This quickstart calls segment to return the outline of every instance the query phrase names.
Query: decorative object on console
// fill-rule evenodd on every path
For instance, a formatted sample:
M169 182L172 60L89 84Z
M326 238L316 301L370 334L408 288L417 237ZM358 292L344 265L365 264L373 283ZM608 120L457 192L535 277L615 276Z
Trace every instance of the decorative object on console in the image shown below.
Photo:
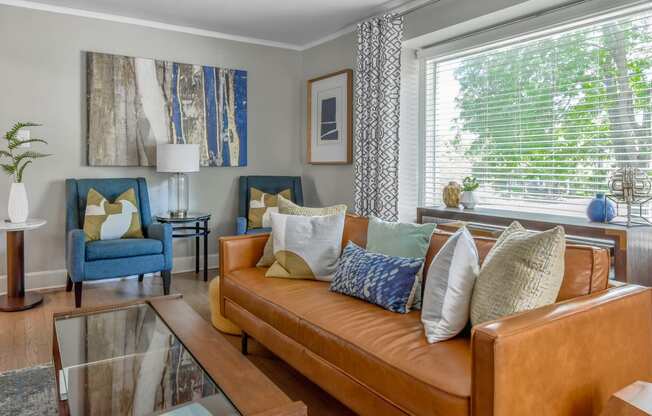
M460 200L461 203L465 209L474 209L479 202L479 198L475 191L479 188L480 184L474 176L468 176L464 178L462 186L462 192Z
M35 138L31 138L28 127L35 127L41 125L37 123L27 122L17 122L9 131L5 133L4 137L7 142L7 150L0 150L0 160L8 157L8 161L0 164L5 173L13 178L8 199L8 214L9 218L12 223L23 223L27 220L29 212L29 208L26 190L23 181L23 176L25 168L35 159L46 157L50 155L27 150L21 153L17 153L18 149L28 147L33 143L37 142L47 144L46 140Z
M355 79L356 122L354 139L356 149L353 162L354 182L354 211L358 216L375 216L387 221L398 221L398 188L400 96L401 76L401 56L403 32L403 18L395 14L387 14L383 16L369 19L357 25L357 73Z
M445 243L433 259L429 267L423 295L421 320L424 326L426 337L429 343L433 343L446 340L454 337L462 331L468 323L473 289L479 270L479 255L473 238L465 226L452 235Z
M474 287L471 304L471 323L476 325L505 316L551 304L556 301L564 274L565 236L564 229L560 226L543 232L533 233L525 229L517 222L513 222L501 235L485 258Z
M278 211L280 214L291 215L316 216L321 216L341 214L345 214L347 210L347 206L343 204L320 208L304 207L296 204L280 195L277 195ZM272 265L275 260L273 248L273 238L271 235L266 242L262 256L256 265L258 267L268 267Z
M627 165L615 171L611 176L609 180L609 187L611 194L606 197L616 203L616 216L620 216L620 205L625 203L626 211L625 215L626 219L625 225L629 227L633 225L649 225L652 223L643 216L643 206L651 200L652 182L643 170ZM633 207L638 208L638 214L632 211Z
M352 160L352 103L353 73L350 68L309 80L307 84L307 157L309 164L350 164Z
M157 172L176 173L176 175L170 176L168 180L168 200L169 216L177 218L185 218L189 210L189 182L186 173L198 172L200 167L199 158L199 145L193 144L159 144L157 147Z
M454 181L450 181L443 189L442 194L442 198L445 205L450 208L458 208L460 204L460 200L462 189L458 183Z
M109 203L106 198L94 189L92 187L87 194L83 228L87 241L108 240L124 238L143 238L143 236L134 188L130 188L117 197L113 203Z
M272 277L313 279L326 281L330 281L337 265L340 252L344 225L345 214L312 217L287 215L272 212L271 216L273 232L273 248L276 261L267 271L265 276Z
M590 221L606 223L612 221L616 215L616 206L614 202L609 199L607 199L604 193L597 193L595 197L590 202L587 207L586 214Z
M156 145L163 143L185 143L199 145L200 166L247 166L247 71L235 70L91 52L86 52L87 79L88 147L88 165L93 166L154 166L156 162Z
M270 216L272 212L278 212L278 204L277 200L279 195L289 199L292 197L292 193L291 189L286 189L276 194L269 194L252 187L250 190L250 197L248 219L248 227L251 229L271 227L271 218Z
M422 267L424 260L369 252L358 246L354 242L349 242L343 251L330 287L331 291L355 297L377 305L394 312L405 313L410 311L409 303L416 280L416 275Z

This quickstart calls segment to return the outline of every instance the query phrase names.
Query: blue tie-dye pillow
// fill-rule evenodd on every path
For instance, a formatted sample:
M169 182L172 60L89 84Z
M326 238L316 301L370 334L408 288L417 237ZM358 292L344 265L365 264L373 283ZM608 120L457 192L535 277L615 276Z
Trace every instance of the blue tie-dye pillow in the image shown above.
M337 268L330 286L331 291L355 297L380 306L394 312L405 313L409 312L408 303L416 277L423 263L423 259L399 257L369 252L350 241L343 251L338 263Z

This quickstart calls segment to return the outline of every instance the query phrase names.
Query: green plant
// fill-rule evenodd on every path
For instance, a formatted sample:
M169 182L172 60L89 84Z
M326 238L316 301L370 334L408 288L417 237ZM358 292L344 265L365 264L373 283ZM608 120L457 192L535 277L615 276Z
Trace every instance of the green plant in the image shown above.
M9 159L7 163L0 163L0 166L7 175L14 177L15 182L19 183L22 182L23 174L25 169L34 159L46 157L51 155L32 151L26 151L21 153L17 153L18 149L25 144L38 142L47 144L46 140L35 138L22 140L18 137L18 133L22 128L40 126L40 124L31 122L18 122L7 132L5 133L4 137L7 142L7 150L0 150L0 159Z
M475 177L471 176L468 176L464 178L462 186L462 190L466 192L471 192L476 190L480 185L480 184Z

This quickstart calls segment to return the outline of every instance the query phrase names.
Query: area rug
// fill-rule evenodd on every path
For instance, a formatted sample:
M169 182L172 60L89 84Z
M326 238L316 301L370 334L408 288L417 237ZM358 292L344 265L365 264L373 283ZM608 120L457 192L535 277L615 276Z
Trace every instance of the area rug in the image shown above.
M51 364L44 365L0 373L0 415L25 416L41 415L48 416L58 414L57 408L54 370Z

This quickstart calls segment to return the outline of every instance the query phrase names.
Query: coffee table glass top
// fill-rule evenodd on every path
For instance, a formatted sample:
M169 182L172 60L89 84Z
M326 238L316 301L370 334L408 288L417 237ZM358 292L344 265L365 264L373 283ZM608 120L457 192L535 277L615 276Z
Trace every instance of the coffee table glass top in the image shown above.
M71 416L92 414L135 415L163 414L168 415L240 415L235 407L159 317L152 307L146 303L116 309L74 316L55 318L55 328L61 365L60 378L61 399L67 400Z

